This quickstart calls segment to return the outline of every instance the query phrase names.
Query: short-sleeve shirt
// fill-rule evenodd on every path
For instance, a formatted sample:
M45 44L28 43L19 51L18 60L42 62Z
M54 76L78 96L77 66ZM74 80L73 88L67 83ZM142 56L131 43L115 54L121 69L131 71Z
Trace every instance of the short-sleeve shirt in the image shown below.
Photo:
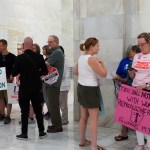
M132 61L127 57L125 58L123 58L120 62L116 72L116 74L123 78L127 78L128 72L128 66Z
M64 55L60 48L58 47L54 49L53 48L52 53L48 58L46 62L53 67L57 68L57 69L59 73L59 77L56 83L55 83L50 86L58 87L62 86L61 85L63 73L64 67Z
M138 53L140 54L136 54L134 57L133 63L132 66L136 71L135 78L133 80L132 86L137 86L142 85L148 83L150 83L150 54L146 54Z
M13 67L16 57L15 55L9 52L7 55L4 55L0 54L0 67L6 67L6 75L7 79L10 78L10 77Z

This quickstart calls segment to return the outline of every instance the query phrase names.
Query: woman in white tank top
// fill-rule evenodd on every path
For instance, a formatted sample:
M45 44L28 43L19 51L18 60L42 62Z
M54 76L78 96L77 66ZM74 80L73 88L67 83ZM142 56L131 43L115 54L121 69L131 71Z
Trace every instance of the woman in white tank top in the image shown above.
M76 65L74 70L74 74L78 76L78 87L77 91L78 95L78 100L80 104L81 115L80 122L80 142L79 146L82 147L87 146L91 144L91 150L104 150L106 149L102 147L97 145L97 141L98 121L99 105L100 97L99 88L97 78L97 76L106 77L107 73L106 68L103 62L103 61L100 60L94 57L93 56L93 55L98 53L99 49L99 41L95 38L89 38L84 42L86 43L81 44L80 47L81 51L84 51L84 54L80 56L78 60L78 64ZM90 117L90 129L91 141L87 140L85 136L86 128L88 117Z

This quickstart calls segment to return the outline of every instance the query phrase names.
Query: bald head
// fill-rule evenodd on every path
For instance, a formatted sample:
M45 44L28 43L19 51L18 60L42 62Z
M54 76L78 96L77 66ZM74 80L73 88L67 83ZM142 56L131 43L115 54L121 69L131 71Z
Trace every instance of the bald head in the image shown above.
M31 49L32 51L33 45L33 39L30 37L26 37L24 40L24 50Z

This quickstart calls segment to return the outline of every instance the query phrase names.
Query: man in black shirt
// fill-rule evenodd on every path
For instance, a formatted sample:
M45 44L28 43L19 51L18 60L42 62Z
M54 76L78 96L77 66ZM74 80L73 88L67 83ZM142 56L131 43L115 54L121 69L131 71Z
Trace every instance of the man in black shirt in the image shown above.
M16 56L13 54L9 52L8 53L7 45L7 41L3 39L1 39L0 42L0 67L5 67L6 69L6 74L7 82L10 83L14 80L10 80L10 76L12 71L13 66ZM7 91L8 90L1 90L0 93L0 121L4 120L4 124L8 124L11 122L10 113L11 115L12 104L8 104ZM7 113L5 117L5 114L5 105L7 109Z
M42 56L40 54L32 52L33 42L32 38L28 37L27 36L24 40L24 54L17 56L12 73L12 75L13 77L19 75L20 75L19 97L19 103L21 110L22 132L21 134L16 136L17 139L27 140L28 136L27 131L28 133L28 118L30 101L31 101L34 111L36 115L37 122L39 130L39 138L43 138L47 135L46 134L44 131L43 118L42 111L41 96L42 98L41 91L40 92L41 88L42 85L40 76L42 75L46 75L48 73L46 65Z

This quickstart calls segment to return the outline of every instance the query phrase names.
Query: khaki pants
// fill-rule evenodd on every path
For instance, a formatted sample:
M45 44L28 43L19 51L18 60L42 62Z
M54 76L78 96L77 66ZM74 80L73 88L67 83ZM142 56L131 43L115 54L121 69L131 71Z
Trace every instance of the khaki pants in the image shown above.
M67 105L68 99L68 91L60 91L59 100L60 108L62 115L61 120L62 118L62 124L69 122L68 121L68 103Z

